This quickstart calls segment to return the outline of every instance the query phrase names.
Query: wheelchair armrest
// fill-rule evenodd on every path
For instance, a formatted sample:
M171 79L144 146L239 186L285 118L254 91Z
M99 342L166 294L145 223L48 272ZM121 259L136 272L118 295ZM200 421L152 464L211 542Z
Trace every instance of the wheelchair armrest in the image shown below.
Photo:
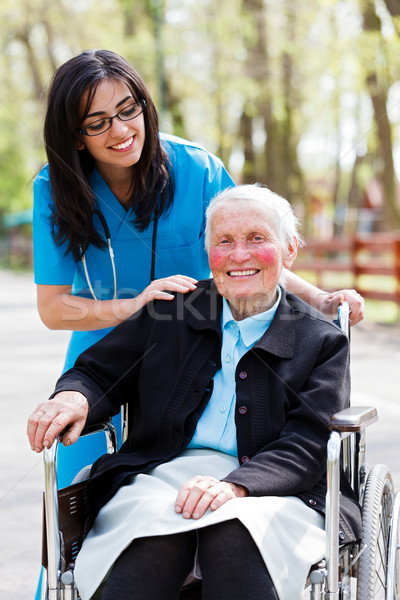
M330 422L330 428L335 431L355 433L360 432L378 420L377 409L372 407L352 406L337 413L332 416Z
M339 530L340 471L342 462L351 468L347 477L355 492L359 496L365 482L359 478L359 474L364 472L364 461L365 445L361 440L365 435L364 430L378 419L376 408L370 407L361 407L353 406L336 413L331 417L330 424L331 432L327 447L327 484L325 528L326 532L326 560L328 573L327 582L327 588L332 597L338 597L338 582ZM354 450L358 446L358 453L357 460L348 455ZM348 443L349 438L360 438L357 444ZM342 441L345 446L341 462ZM357 436L350 436L353 432ZM353 470L357 472L356 477Z
M115 427L111 421L107 421L85 427L81 433L80 437L83 437L97 433L104 432L106 437L107 445L107 453L113 453L117 451L118 447L118 442Z

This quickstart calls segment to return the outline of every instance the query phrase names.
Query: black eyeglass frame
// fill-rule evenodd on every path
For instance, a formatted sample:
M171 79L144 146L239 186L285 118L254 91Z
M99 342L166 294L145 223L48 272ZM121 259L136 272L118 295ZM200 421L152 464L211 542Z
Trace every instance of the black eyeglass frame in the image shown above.
M146 102L143 98L141 100L134 102L120 110L118 113L113 116L100 118L92 122L89 126L93 126L97 122L104 121L108 121L108 127L100 132L96 133L88 133L87 127L83 127L78 130L80 134L85 135L89 137L94 137L103 134L111 128L113 119L117 118L123 122L132 120L136 118L142 114L146 106ZM141 111L133 116L126 118L122 118L121 114L133 105L137 105L141 106Z

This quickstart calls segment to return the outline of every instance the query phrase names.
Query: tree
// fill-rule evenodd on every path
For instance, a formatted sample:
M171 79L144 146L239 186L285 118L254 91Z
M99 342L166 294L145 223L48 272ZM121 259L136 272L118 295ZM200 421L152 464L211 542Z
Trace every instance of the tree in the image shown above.
M361 6L364 30L368 37L369 46L372 52L368 54L368 61L365 66L366 74L366 85L372 101L377 136L379 143L376 153L381 160L381 165L377 169L377 174L382 184L387 222L400 228L400 210L397 202L396 191L396 178L393 155L392 132L387 109L388 83L385 70L380 67L379 62L386 60L385 44L381 34L381 21L376 11L373 0L361 0Z

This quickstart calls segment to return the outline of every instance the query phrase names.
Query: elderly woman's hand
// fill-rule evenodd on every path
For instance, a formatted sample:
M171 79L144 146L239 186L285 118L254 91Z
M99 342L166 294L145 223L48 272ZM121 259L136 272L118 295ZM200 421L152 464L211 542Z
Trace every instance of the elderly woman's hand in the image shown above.
M40 403L28 419L27 434L32 450L40 452L46 447L50 447L53 443L56 437L66 429L63 439L64 445L69 445L76 442L85 425L88 412L88 403L86 397L78 391L64 391L58 393L51 400Z
M337 314L338 306L346 300L350 306L350 313L349 317L350 321L350 325L354 325L364 318L365 310L365 303L363 297L353 289L344 289L328 294L323 294L319 296L319 310L323 313L331 318L335 318Z
M189 519L189 518L198 519L202 517L208 508L215 510L229 500L238 497L244 497L248 495L247 491L244 487L225 481L221 481L209 476L196 476L188 480L180 489L175 504L175 509L177 513L182 513L184 518Z

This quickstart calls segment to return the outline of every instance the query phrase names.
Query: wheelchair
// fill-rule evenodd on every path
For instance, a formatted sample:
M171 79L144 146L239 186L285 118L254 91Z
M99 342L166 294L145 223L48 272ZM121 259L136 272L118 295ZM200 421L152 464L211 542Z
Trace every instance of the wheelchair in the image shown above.
M350 407L333 415L330 422L331 433L327 446L327 486L325 527L326 533L326 549L325 558L311 568L306 583L305 592L313 600L400 600L400 565L399 561L400 541L400 492L395 493L390 469L382 464L374 465L367 474L366 467L366 429L377 420L377 410L371 407ZM60 439L50 448L44 450L45 485L44 498L42 563L44 567L42 579L40 600L78 600L80 596L74 581L74 562L82 544L84 519L83 515L84 489L90 466L80 471L71 486L60 490L57 486L57 449ZM340 473L342 469L358 498L362 509L362 538L357 543L341 544L339 526ZM113 424L109 422L83 431L84 436L105 435L107 453L117 452L117 437ZM338 325L349 336L349 305L345 303L339 307ZM197 583L182 590L180 600L191 600L200 597ZM127 435L127 413L125 408L123 423L123 437Z

